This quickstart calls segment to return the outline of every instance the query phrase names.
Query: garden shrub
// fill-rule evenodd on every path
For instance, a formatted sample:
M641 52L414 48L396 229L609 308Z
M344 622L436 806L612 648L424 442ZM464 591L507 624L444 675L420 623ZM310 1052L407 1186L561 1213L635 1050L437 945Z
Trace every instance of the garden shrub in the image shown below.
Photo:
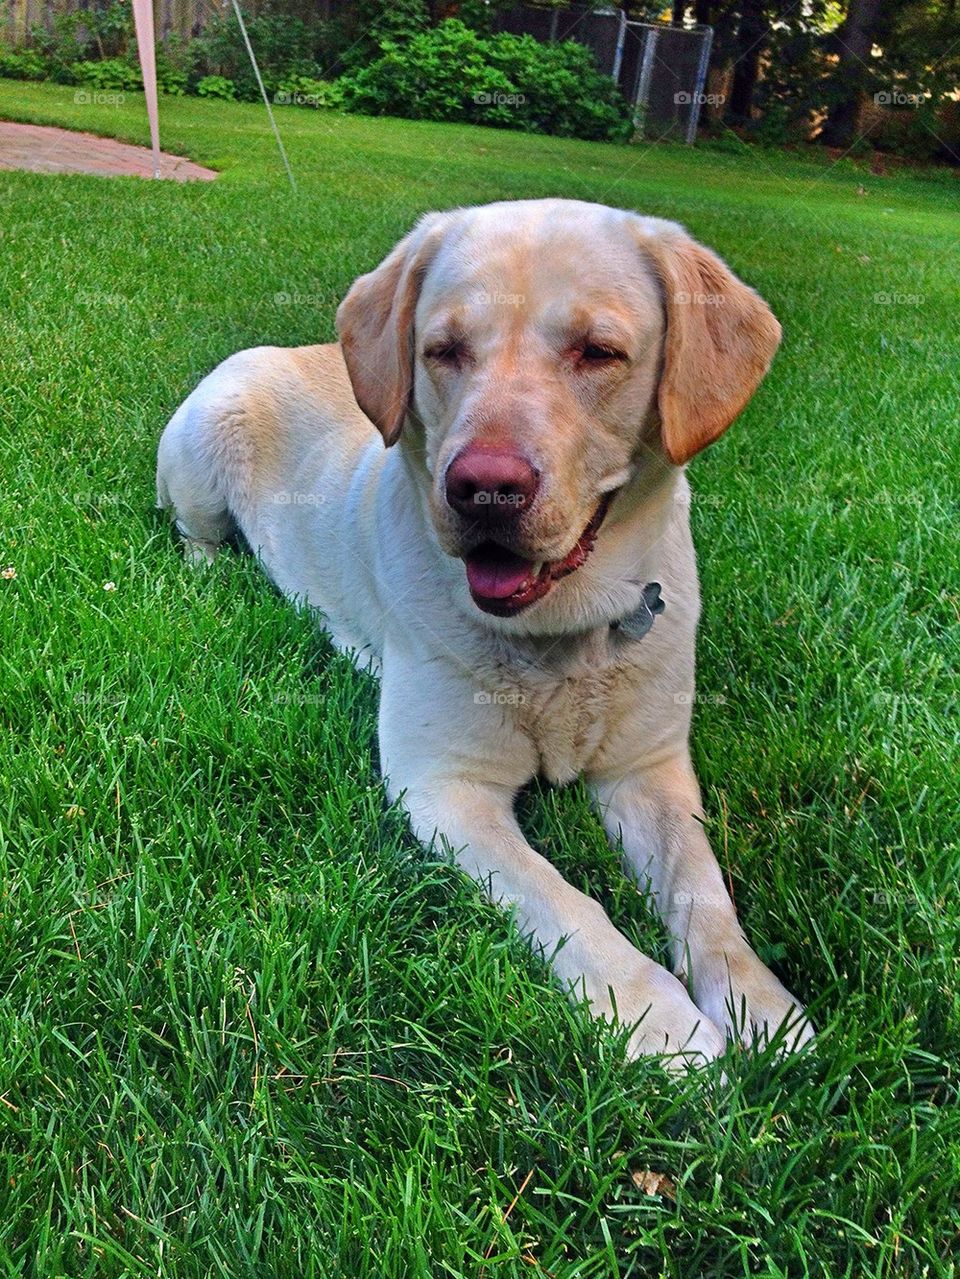
M404 46L387 43L380 59L340 79L345 109L368 114L390 114L415 119L454 120L547 133L597 139L623 139L631 132L629 107L611 80L600 73L589 50L573 42L542 44L531 37L502 34L483 38L456 19L450 19L414 37Z
M36 25L31 32L31 45L43 60L49 77L61 83L73 83L77 80L72 68L77 62L110 60L118 58L127 62L136 57L136 43L131 6L116 0L103 6L94 6L55 13L50 27Z
M187 93L189 86L189 78L186 70L171 59L161 47L156 50L156 70L158 89L163 93L173 96L183 96Z
M276 84L273 98L274 104L303 106L313 108L334 108L342 105L343 94L338 83L303 75L296 75L281 79Z
M61 75L60 79L99 90L143 91L142 73L139 63L121 58L111 58L98 61L83 61L72 64L67 75ZM185 95L188 85L187 74L179 69L158 49L156 61L157 89L162 93L178 96Z
M795 118L783 103L776 101L771 101L766 111L750 122L746 129L749 139L761 145L777 148L806 140L810 132L810 123Z
M492 71L485 56L484 42L456 20L448 20L435 29L414 37L405 47L387 43L380 59L340 79L346 109L368 114L390 114L413 119L478 121L483 114L490 123L516 124L505 103L480 101L485 96L493 99L517 94L517 88L504 76Z
M489 35L494 31L504 12L515 7L515 0L458 0L456 8L456 17L468 27L482 35ZM630 16L637 17L636 13Z
M941 158L957 162L960 149L955 115L952 131L952 146L949 110L939 109L931 102L925 102L919 106L890 108L873 106L864 110L860 126L867 134L870 143L880 150L910 155L925 161Z
M763 145L776 146L790 145L807 141L813 132L815 122L823 117L830 105L830 91L819 69L822 63L821 34L799 21L772 28L769 39L769 55L754 94L755 116L747 135Z
M42 80L47 77L48 69L45 61L41 54L32 49L19 49L15 50L0 46L0 76L20 80Z
M505 74L525 97L523 128L533 131L592 139L626 138L632 131L632 116L626 100L610 77L600 73L591 50L573 40L544 45L529 35L519 36L503 34L486 39L491 66Z
M218 75L209 75L200 78L196 85L196 94L201 97L233 101L237 96L236 86L231 79Z
M281 79L299 75L316 77L318 69L316 58L319 30L298 18L266 11L255 17L244 15L249 35L267 91L274 91ZM245 101L259 100L260 92L238 24L232 12L228 11L212 18L190 47L192 83L196 84L210 76L225 78L233 83L236 97Z
M121 58L116 57L95 61L82 61L74 63L70 69L73 82L98 90L142 90L143 86L140 67Z
M935 115L935 133L940 145L935 154L935 158L955 164L960 163L960 100L953 98L941 103Z
M426 0L358 0L339 22L337 53L343 70L356 71L382 55L386 46L404 45L430 27L430 14Z

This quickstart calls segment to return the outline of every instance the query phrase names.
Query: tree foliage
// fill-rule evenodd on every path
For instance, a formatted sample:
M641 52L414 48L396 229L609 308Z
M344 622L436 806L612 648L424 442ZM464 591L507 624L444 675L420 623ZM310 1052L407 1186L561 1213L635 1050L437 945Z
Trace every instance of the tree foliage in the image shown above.
M960 163L960 131L957 126L955 95L960 82L960 5L954 0L810 0L802 5L783 0L698 0L681 8L686 16L714 27L712 70L727 79L731 88L716 121L784 141L813 137L846 150L867 142L891 143L924 156L936 153Z

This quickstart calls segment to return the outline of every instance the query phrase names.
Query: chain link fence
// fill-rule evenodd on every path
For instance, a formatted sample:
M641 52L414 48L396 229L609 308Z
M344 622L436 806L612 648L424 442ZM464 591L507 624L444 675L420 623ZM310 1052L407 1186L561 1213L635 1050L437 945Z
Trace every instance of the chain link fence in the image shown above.
M516 34L529 34L544 42L573 39L592 49L601 70L615 80L633 106L636 128L645 136L694 142L701 107L707 100L705 89L712 34L710 26L676 27L663 23L629 21L621 8L574 4L562 9L518 5L500 15L499 29Z
M634 105L635 125L647 137L678 139L690 144L694 143L701 107L709 100L705 90L713 29L708 26L684 28L664 24L627 22L627 41L637 45L635 77L628 96Z

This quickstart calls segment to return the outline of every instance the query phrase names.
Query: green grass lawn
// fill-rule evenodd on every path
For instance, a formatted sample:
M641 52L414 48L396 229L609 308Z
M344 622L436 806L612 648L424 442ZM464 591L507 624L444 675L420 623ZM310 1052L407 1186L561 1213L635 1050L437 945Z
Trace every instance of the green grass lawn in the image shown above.
M960 464L957 181L920 175L889 178L756 150L610 147L489 131L285 110L278 113L300 189L288 190L261 107L163 99L163 143L223 170L217 183L189 185L0 173L0 570L0 681L0 1276L346 1277L350 1279L812 1276L951 1276L960 1239L958 713ZM670 1078L653 1062L625 1063L617 1040L577 1015L494 908L456 870L418 850L375 779L375 689L272 591L251 560L228 556L200 577L185 569L152 502L155 442L171 410L215 362L244 345L329 340L336 302L426 208L541 194L591 198L682 220L768 298L785 326L785 345L762 392L720 445L691 467L705 600L694 745L716 848L757 951L811 1007L821 1033L816 1051L789 1063L731 1053L725 1081ZM538 789L522 799L524 826L570 879L599 896L638 945L662 956L665 939L638 892L623 881L580 792ZM72 89L0 82L0 114L147 141L142 99L130 94L120 108L75 105Z

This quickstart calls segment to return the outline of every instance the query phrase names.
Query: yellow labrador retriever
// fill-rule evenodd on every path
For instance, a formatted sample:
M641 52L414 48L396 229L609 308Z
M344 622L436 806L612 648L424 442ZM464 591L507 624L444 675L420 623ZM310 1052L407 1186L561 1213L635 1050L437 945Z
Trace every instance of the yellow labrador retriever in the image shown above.
M440 838L495 899L514 907L519 927L596 1013L632 1026L631 1052L669 1054L680 1065L720 1055L727 1036L748 1041L788 1023L787 1042L802 1043L813 1034L800 1005L748 946L705 834L699 792L688 750L699 598L684 464L721 434L750 399L777 349L781 329L765 302L676 224L588 203L542 199L428 214L375 270L357 280L337 312L340 345L256 349L233 355L204 380L170 420L158 448L158 502L172 508L191 557L203 561L238 528L282 592L321 611L335 646L381 674L380 753L390 796L401 796L420 840ZM515 795L537 773L558 784L584 774L610 838L622 846L628 869L650 890L670 935L675 976L633 947L596 902L573 887L525 839L513 814Z

